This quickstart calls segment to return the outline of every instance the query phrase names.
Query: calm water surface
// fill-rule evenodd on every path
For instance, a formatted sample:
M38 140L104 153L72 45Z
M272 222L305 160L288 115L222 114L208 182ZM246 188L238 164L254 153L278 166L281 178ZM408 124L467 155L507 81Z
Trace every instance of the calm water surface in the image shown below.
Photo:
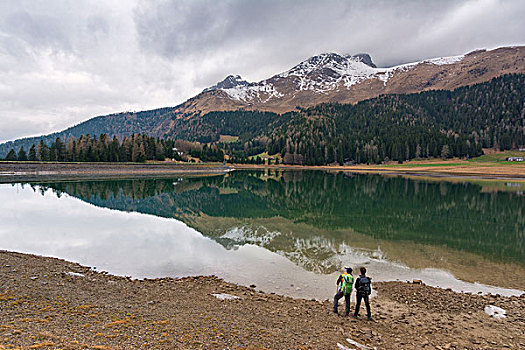
M264 291L303 297L329 298L334 293L337 274L344 265L367 267L374 280L403 280L422 279L428 284L465 291L516 294L525 289L525 198L521 184L503 182L490 184L440 182L374 175L333 174L313 171L261 172L238 171L222 176L143 180L101 181L0 185L0 249L59 257L120 275L128 275L136 278L214 274L236 283L255 284Z

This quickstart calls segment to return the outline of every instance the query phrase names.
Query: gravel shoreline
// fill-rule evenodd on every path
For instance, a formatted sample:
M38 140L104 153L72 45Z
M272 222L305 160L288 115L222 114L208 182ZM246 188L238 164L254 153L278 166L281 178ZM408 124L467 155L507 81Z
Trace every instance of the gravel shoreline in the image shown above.
M157 178L162 177L170 177L186 175L206 175L223 174L232 170L231 167L217 163L213 164L185 164L165 162L149 163L65 163L43 162L0 162L0 183L43 181L61 181L84 180L105 180L116 179L153 177Z
M272 294L265 294L254 289L229 283L213 276L135 280L129 278L114 276L63 260L19 253L0 251L0 349L222 349L332 349L357 348L346 340L348 338L365 346L381 349L478 349L525 348L525 294L519 297L485 296L459 293L412 283L392 282L373 283L378 295L372 302L373 321L368 321L363 315L358 320L333 314L330 302L298 299ZM494 305L507 310L507 318L499 319L491 318L483 310L486 305ZM214 294L239 297L231 300L217 298Z

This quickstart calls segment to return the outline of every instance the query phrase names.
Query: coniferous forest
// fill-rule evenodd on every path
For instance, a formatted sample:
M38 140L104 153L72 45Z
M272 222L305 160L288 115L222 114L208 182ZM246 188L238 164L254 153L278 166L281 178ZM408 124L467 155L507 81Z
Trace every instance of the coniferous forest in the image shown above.
M38 145L32 145L27 153L22 145L17 154L12 148L4 160L11 161L46 161L69 162L144 162L148 160L163 161L168 158L180 161L189 159L183 154L190 155L203 161L224 161L224 154L220 148L214 145L210 146L187 142L161 139L139 134L125 137L120 142L117 137L109 138L107 134L102 134L98 137L89 135L83 135L78 139L71 137L65 142L58 138L48 147L42 140Z
M525 145L525 75L514 74L497 77L485 83L450 90L436 90L404 95L384 95L352 105L331 103L280 114L247 110L215 112L189 118L178 118L176 114L171 116L174 127L164 133L163 138L139 134L121 137L103 133L98 137L84 135L66 140L56 139L48 145L41 139L39 143L11 149L4 159L9 160L100 161L136 161L199 158L204 161L223 161L225 153L234 163L255 162L251 156L264 152L277 156L286 164L320 165L335 163L378 163L391 160L400 162L420 158L476 157L482 154L482 148L493 148L501 150L516 149ZM237 136L236 141L227 143L219 142L220 135ZM148 125L155 124L151 119ZM176 143L183 147L175 147Z
M70 138L65 141L58 138L48 146L42 140L36 145L32 145L27 152L22 146L16 155L13 149L7 155L6 160L52 161L81 162L144 162L147 160L163 160L167 157L173 157L173 141L156 139L145 135L133 135L129 137L125 137L120 142L116 137L110 138L105 134L101 134L99 137L93 136L89 135L83 135L79 138Z

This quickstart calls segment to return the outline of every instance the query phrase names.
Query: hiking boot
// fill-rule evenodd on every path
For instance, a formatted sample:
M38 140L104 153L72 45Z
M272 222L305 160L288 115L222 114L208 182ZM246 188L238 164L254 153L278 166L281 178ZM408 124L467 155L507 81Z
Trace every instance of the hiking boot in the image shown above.
M367 317L368 320L372 320L372 317L370 316Z
M352 317L356 319L358 318L358 315L354 314L352 314Z

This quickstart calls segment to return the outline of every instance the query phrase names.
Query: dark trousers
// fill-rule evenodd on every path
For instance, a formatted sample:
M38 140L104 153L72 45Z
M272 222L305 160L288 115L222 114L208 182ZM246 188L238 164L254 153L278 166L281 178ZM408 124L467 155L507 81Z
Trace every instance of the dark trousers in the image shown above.
M346 311L346 313L347 317L350 313L350 294L345 294L341 291L338 291L334 297L333 312L336 313L338 312L338 306L339 298L340 300L343 296L345 297Z
M367 295L363 295L357 294L356 297L356 306L354 315L358 317L361 301L362 298L364 300L367 311L367 314L368 318L371 318L371 311L369 301L369 296Z

